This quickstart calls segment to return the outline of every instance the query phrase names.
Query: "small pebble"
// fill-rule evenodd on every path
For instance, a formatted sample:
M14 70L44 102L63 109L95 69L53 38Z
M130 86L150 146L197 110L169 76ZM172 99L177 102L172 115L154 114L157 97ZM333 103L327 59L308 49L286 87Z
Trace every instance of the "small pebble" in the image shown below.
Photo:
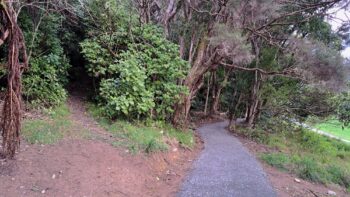
M46 193L46 190L42 190L41 193L44 194Z
M52 179L55 179L56 177L56 175L54 173L52 176Z
M336 192L335 192L331 190L330 189L327 193L328 195L335 196L337 195Z

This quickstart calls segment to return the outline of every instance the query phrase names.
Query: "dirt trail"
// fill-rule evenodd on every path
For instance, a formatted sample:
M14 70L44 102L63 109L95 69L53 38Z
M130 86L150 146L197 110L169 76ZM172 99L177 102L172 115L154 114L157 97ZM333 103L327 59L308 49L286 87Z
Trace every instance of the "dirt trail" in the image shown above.
M4 160L0 160L0 197L18 197L22 196L29 197L41 196L60 197L79 196L91 197L100 196L98 197L111 196L115 197L122 196L175 196L184 177L198 151L190 151L179 148L177 152L160 153L149 155L131 155L123 149L112 147L108 141L110 137L107 132L96 123L91 117L87 115L84 105L84 100L80 97L73 95L70 98L68 103L71 109L72 114L71 118L76 126L74 129L87 129L89 133L102 138L106 140L97 140L93 138L85 139L66 139L54 145L31 145L27 144L23 141L20 152L15 159L10 161Z
M110 135L105 129L101 127L87 111L86 106L87 101L87 97L82 94L73 92L68 99L67 103L69 107L71 113L70 118L73 122L76 127L79 127L76 129L86 129L92 138L102 140L106 142L111 142L113 136Z

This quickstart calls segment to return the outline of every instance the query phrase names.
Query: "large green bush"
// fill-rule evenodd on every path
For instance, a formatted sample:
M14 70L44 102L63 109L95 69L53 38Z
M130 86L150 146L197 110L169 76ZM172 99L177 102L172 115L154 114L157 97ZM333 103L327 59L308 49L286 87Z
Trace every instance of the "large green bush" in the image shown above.
M30 67L29 71L25 74L23 79L24 89L24 95L27 100L28 101L35 106L42 106L47 107L60 104L65 100L67 95L66 91L63 86L66 79L61 77L66 75L63 71L67 69L69 66L66 59L58 56L54 54L50 54L37 58L33 58L30 63Z
M169 118L173 110L173 106L178 100L181 93L185 93L186 90L184 86L179 85L180 80L184 78L189 67L187 63L179 57L179 47L165 38L162 29L152 25L145 25L141 26L135 21L125 21L125 12L111 12L114 10L119 10L114 3L110 3L108 9L103 3L100 7L90 6L94 8L93 15L98 15L101 32L92 27L89 34L92 36L81 43L82 52L89 64L87 66L89 73L99 81L99 92L98 100L100 105L104 110L105 114L111 118L118 116L124 116L130 118L146 118L165 119ZM106 15L116 20L114 24L107 23L103 20ZM109 29L113 31L107 33L102 31L104 29ZM111 1L102 1L107 4ZM101 3L96 1L93 5ZM101 12L96 12L97 8ZM133 18L130 12L131 17L126 18Z

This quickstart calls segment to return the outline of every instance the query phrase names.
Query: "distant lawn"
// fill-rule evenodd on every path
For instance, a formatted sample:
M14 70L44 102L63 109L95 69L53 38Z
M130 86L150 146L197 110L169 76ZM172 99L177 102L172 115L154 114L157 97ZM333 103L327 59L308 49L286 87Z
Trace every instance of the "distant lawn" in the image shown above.
M342 125L338 120L332 119L327 120L327 121L316 124L314 127L318 129L329 133L335 136L346 140L350 140L350 129L349 127L345 127L343 131L341 124Z

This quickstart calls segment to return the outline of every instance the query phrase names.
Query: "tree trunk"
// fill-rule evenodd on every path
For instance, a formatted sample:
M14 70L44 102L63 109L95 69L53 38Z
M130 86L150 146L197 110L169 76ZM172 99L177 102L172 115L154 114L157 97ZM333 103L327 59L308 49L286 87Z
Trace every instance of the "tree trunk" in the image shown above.
M254 84L252 90L250 102L249 101L247 115L246 120L247 126L248 128L252 128L259 110L259 100L260 100L259 96L259 92L261 85L261 77L260 75L256 70L255 75L255 79Z
M211 114L213 114L214 115L219 113L219 107L221 94L223 87L219 87L213 96L213 98L211 108Z
M4 28L0 30L0 34L3 34L2 30L4 29L9 32L7 37L8 49L8 57L7 61L8 79L7 90L4 102L3 111L3 119L1 124L2 130L2 137L3 139L2 144L4 156L9 158L13 158L20 145L20 137L22 106L21 98L22 82L21 84L22 69L26 68L28 64L28 60L23 34L20 28L17 23L16 13L12 6L12 2L8 2L6 3L0 0L0 13L2 17L0 19L0 24ZM21 59L24 62L20 62Z
M229 113L229 128L233 131L237 130L236 129L237 120L236 115L236 111L237 111L239 106L240 106L242 98L242 94L240 94L238 99L236 103L234 102L238 93L237 91L234 91L233 97L231 98L233 98L233 102Z
M140 0L138 3L137 8L138 6L139 17L140 15L139 19L141 24L147 24L149 23L151 19L150 6L152 2L148 0Z
M218 81L217 77L216 72L214 73L212 82L213 84L212 100L211 111L210 109L212 115L218 114L219 112L220 101L222 90L226 87L228 79L232 71L232 67L227 70L225 69L224 77L222 81Z
M181 95L181 98L179 103L175 105L175 110L172 121L175 126L182 126L186 124L188 119L190 109L192 100L200 88L202 84L203 80L203 75L208 71L211 64L206 64L205 61L206 50L208 45L208 40L204 38L199 43L196 59L187 76L185 80L184 81L184 85L187 86L188 90L188 94L185 94Z
M208 111L208 109L207 111L208 107L209 99L210 92L211 78L211 76L212 78L211 73L208 78L207 87L206 97L205 104L204 113L206 117Z

